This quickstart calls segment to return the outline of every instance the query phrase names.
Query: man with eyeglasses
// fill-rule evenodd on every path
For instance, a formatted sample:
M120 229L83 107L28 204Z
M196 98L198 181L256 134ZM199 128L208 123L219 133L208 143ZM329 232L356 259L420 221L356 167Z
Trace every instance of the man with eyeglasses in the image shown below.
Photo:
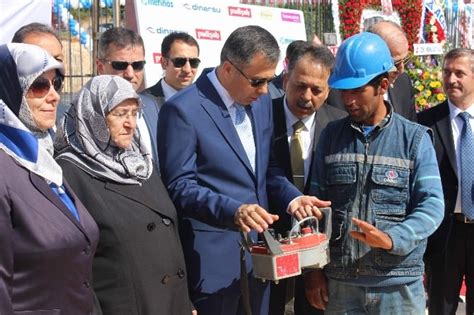
M107 30L100 36L98 48L97 69L98 74L117 75L129 81L132 85L136 92L140 92L143 88L145 57L145 49L143 40L141 36L133 31L122 27L114 27ZM154 99L145 93L139 93L141 99L144 105L143 112L137 120L138 129L146 144L152 154L157 168L158 162L158 155L156 145L156 136L158 116L158 107Z
M254 315L268 315L269 284L252 276L252 261L248 252L242 252L243 258L241 262L241 232L248 233L253 240L257 239L257 232L264 232L279 216L267 212L269 197L273 200L280 212L287 211L300 219L309 215L322 216L319 208L331 204L309 196L305 196L286 179L283 172L271 156L272 128L271 98L268 93L268 84L274 77L280 51L277 41L268 31L258 26L252 25L238 28L229 35L221 51L220 63L216 68L206 69L193 85L178 93L162 106L159 117L158 130L158 145L162 177L181 218L180 233L187 265L190 296L199 314L228 315L243 314L248 307ZM241 284L248 284L248 292L241 294Z
M416 110L413 89L411 80L408 75L404 72L405 68L405 64L409 61L409 44L405 33L401 27L395 22L382 20L368 27L367 31L378 35L383 39L389 48L395 67L394 71L389 72L389 81L390 83L388 91L383 98L391 103L395 112L412 121L416 122ZM338 90L332 90L327 101L330 104L340 108L345 108Z
M183 32L173 32L164 37L161 46L161 57L160 61L163 71L163 78L159 80L156 84L145 90L155 97L157 105L161 107L164 102L177 92L193 83L195 77L200 63L199 54L199 46L197 41L190 34Z

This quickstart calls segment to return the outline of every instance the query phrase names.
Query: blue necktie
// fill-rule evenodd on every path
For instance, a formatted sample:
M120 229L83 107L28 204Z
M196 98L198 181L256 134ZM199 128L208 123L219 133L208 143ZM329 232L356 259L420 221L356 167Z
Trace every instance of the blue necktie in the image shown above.
M73 202L69 196L65 191L64 186L57 186L56 184L52 183L51 182L50 186L53 191L60 199L66 206L74 217L79 221L80 221L80 219L78 211Z
M469 121L470 116L466 111L459 114L464 123L461 133L460 142L461 185L461 209L463 214L469 219L474 219L474 208L473 203L474 191L473 187L474 181L474 143L472 131Z
M238 104L234 104L236 110L235 115L235 119L234 124L249 161L253 171L255 172L255 158L256 154L255 143L253 135L253 131L251 122L249 117L247 114L245 106Z

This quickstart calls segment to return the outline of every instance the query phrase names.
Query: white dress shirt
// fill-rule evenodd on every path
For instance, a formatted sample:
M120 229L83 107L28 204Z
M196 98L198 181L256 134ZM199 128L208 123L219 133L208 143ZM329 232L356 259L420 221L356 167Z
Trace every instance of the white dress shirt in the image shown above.
M312 157L314 137L315 119L315 113L300 120L304 123L304 127L301 133L301 138L303 147L302 149L304 164L304 182L306 183L310 169L311 161ZM286 96L284 98L284 107L286 124L287 135L289 146L291 142L291 138L293 134L293 126L299 119L288 108Z
M461 165L460 156L460 138L462 129L464 123L461 117L457 115L463 111L455 106L448 100L448 102L450 113L450 118L452 131L455 150L457 168L458 180L458 188L459 186L454 212L457 213L462 213L461 208L461 180L460 176L461 172L460 165ZM474 106L471 105L466 111L471 116L469 121L473 130L474 130L474 124L473 120L474 114Z

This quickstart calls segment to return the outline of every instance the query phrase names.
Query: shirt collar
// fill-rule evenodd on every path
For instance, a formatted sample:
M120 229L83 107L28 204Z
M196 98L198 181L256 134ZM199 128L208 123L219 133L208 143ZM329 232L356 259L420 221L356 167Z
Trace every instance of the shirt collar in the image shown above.
M311 128L314 122L316 113L313 113L312 115L305 117L301 119L297 117L289 110L286 96L285 94L284 101L284 108L286 123L287 130L293 130L293 126L298 120L302 121L304 125L306 130L311 130Z
M234 101L230 95L218 79L216 74L216 70L217 68L214 69L207 74L208 78L213 86L214 86L221 99L228 110L230 109L230 108L234 103Z
M448 98L448 103L450 114L450 119L451 121L455 119L458 115L460 113L464 111L456 107ZM474 117L474 106L472 105L465 110L465 112L469 113L471 117Z
M176 93L177 93L177 90L172 87L166 82L164 78L161 81L162 88L165 100L165 101L167 100Z

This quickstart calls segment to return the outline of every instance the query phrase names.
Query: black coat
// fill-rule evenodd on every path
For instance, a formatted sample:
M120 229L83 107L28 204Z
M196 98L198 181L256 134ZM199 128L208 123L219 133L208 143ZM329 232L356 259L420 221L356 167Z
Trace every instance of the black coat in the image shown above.
M440 172L445 204L445 215L442 223L435 233L429 239L427 248L425 258L431 258L438 257L439 254L443 254L449 238L453 222L453 212L455 207L458 190L458 183L456 159L448 102L446 101L434 107L418 113L418 122L432 129L433 131L433 141Z
M68 161L60 160L57 162L62 166L65 178L69 180L73 189L95 219L99 227L100 238L93 264L93 284L104 315L146 315L191 314L192 308L188 295L184 258L178 234L176 211L159 176L155 173L142 185L128 185L102 181L89 175Z

